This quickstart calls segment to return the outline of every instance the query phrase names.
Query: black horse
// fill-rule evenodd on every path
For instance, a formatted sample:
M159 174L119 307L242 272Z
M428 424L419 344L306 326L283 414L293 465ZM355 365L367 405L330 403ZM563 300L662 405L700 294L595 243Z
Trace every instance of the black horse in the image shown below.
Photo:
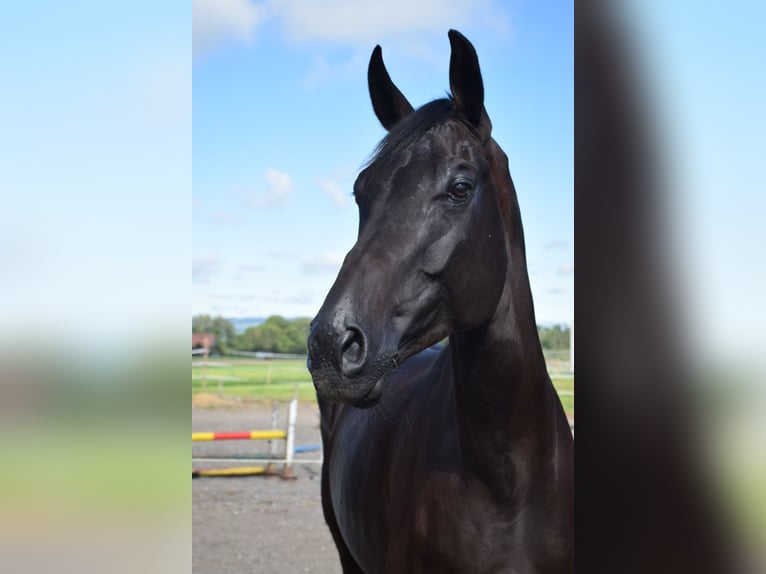
M573 441L566 416L548 375L538 336L528 276L519 206L504 153L491 136L491 124L483 104L483 84L475 49L464 36L451 30L450 97L433 101L415 110L388 77L378 45L372 54L367 78L375 114L389 132L353 186L360 217L358 238L310 329L309 366L319 399L324 453L322 500L325 517L336 543L344 572L382 573L437 572L570 572L573 568ZM449 335L448 346L433 346Z

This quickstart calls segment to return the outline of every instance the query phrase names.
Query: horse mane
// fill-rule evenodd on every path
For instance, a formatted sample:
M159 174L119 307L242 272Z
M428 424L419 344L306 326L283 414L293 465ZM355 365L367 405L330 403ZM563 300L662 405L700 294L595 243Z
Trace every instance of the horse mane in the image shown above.
M416 142L426 133L435 126L453 117L458 113L453 98L448 94L448 97L434 100L422 106L396 123L389 133L379 143L363 167L367 167L380 158L388 155L391 151L404 149Z

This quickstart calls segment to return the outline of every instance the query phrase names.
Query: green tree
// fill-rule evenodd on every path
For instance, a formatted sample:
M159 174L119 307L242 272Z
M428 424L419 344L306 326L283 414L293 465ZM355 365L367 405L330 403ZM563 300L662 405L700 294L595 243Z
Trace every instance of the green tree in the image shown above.
M232 341L232 346L235 350L246 351L254 351L254 344L253 340L254 334L254 327L250 327L242 333L235 335Z
M201 314L192 317L192 333L203 333L212 332L212 316L205 314Z
M227 344L231 341L235 334L235 329L233 324L228 320L220 316L213 318L211 332L215 333L220 343Z
M309 318L299 318L290 322L288 330L289 344L289 353L298 354L307 354L307 340L309 332L310 320Z
M542 348L546 350L565 350L569 348L570 342L570 327L560 324L549 327L538 327L538 332Z
M262 324L254 328L254 342L257 350L279 353L285 353L288 345L287 332L288 323L284 318L277 316L273 316L268 319Z
M306 340L308 336L310 318L300 318L290 321L278 315L270 317L260 325L248 328L245 332L232 338L233 346L239 350L265 352L300 354L305 354L307 350Z
M216 344L220 350L224 350L232 344L235 334L235 330L233 324L228 320L220 316L215 317L205 314L201 314L192 317L192 333L213 333L216 337Z

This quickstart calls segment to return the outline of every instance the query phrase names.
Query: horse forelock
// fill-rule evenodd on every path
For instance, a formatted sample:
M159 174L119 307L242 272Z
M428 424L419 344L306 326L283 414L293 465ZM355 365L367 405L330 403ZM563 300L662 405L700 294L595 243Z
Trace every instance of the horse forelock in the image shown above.
M405 149L418 142L423 136L437 125L443 123L457 114L457 110L451 97L434 100L420 107L414 112L400 120L379 143L364 166L369 166L394 152Z
M446 98L434 100L422 106L398 122L379 143L366 163L365 167L386 159L396 152L406 149L418 143L427 134L451 121L459 123L473 136L490 164L490 176L496 189L498 205L509 242L513 242L515 236L514 231L516 224L514 214L518 215L518 207L514 188L508 166L508 159L504 151L491 136L491 123L485 111L481 127L473 126L459 114L452 96L448 94Z

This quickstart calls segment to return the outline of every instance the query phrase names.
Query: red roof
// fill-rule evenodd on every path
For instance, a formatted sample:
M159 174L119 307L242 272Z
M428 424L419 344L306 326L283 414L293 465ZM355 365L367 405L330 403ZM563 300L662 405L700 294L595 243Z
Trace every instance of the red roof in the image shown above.
M216 335L212 333L192 333L192 349L199 348L212 348L215 344Z

